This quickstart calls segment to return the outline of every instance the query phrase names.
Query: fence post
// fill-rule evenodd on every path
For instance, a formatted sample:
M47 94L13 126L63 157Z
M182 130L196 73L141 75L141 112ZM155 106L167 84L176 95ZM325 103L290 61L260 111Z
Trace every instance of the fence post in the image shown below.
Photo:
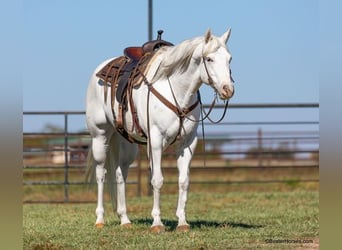
M140 198L141 196L141 174L142 176L141 169L141 163L142 165L141 156L141 146L139 146L139 150L137 162L138 179L137 190L137 194Z
M263 162L263 147L262 143L263 145L262 138L262 131L259 127L258 132L258 137L257 135L258 144L258 166L261 167L262 167L263 163L262 160Z
M69 163L68 165L69 160L68 153L68 117L67 113L64 113L64 156L65 162L64 181L64 202L68 202L69 201L68 186L69 184L68 175Z

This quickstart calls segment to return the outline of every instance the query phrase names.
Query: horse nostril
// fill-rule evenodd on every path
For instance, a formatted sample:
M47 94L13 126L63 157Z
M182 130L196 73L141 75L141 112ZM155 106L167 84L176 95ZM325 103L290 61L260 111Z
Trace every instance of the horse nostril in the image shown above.
M228 94L230 92L231 92L229 89L228 85L225 85L223 88L224 92Z
M234 88L230 89L228 85L224 85L223 88L223 90L227 97L228 96L230 97L233 96L234 92Z

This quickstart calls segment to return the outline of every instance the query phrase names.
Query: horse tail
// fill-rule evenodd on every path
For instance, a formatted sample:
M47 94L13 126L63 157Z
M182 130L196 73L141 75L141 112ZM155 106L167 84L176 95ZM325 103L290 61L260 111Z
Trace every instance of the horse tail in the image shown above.
M95 172L96 165L94 159L91 145L90 144L87 157L87 161L85 173L85 182L90 188L90 184L91 185L96 183Z
M109 192L110 197L114 213L116 210L116 196L117 192L116 187L116 180L115 176L116 176L115 170L118 165L118 155L115 155L115 149L117 149L117 145L116 145L114 136L113 135L109 142L108 149L106 154L105 169L107 170L106 179L105 185ZM93 156L92 148L90 145L88 153L86 169L85 174L85 183L88 184L88 187L92 187L96 182L96 163Z

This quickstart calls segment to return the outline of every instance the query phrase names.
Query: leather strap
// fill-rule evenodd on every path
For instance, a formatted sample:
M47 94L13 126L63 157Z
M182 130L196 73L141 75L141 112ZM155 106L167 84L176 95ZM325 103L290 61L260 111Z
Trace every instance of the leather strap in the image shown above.
M172 144L180 137L182 128L183 126L184 119L188 113L189 113L196 108L196 107L199 103L199 102L198 98L197 101L189 107L181 109L177 106L173 104L169 101L163 96L150 84L149 85L149 92L151 92L165 105L176 114L179 118L179 129L177 133L177 135L174 139L171 144ZM148 118L148 123L149 121L149 116Z
M212 86L214 85L214 83L210 75L209 74L208 68L207 67L206 60L204 56L202 56L203 63L208 77L208 84Z
M196 107L199 103L199 100L198 100L193 104L190 107L181 109L173 104L169 101L163 96L151 85L149 85L149 88L152 93L165 105L181 118L183 118L189 113L196 108Z

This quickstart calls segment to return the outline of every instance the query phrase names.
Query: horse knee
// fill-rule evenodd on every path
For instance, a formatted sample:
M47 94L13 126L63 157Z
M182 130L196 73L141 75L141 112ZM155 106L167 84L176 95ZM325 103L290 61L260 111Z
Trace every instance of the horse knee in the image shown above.
M186 190L188 189L189 183L189 179L186 175L186 177L180 177L179 180L179 189Z
M161 188L163 184L163 177L159 177L157 178L153 177L151 181L151 183L154 189L161 189Z
M116 171L116 180L117 184L123 184L124 182L124 178L120 168L119 167Z
M101 167L96 167L96 178L98 182L104 182L106 173L107 172L105 168Z

